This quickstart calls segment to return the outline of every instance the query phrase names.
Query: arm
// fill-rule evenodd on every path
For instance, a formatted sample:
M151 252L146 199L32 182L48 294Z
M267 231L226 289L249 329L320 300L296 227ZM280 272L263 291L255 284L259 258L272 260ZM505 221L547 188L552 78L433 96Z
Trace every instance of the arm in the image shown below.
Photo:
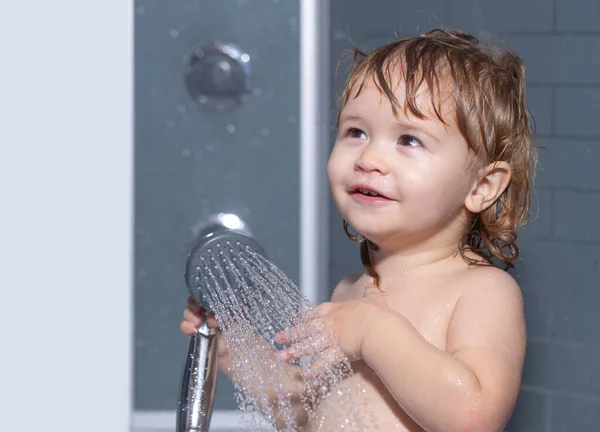
M388 309L381 308L375 314L361 345L361 352L364 360L376 373L402 408L419 424L428 431L500 431L505 425L511 413L519 391L526 339L521 294L516 282L508 275L495 269L481 269L483 277L476 278L460 300L448 328L446 352L429 344L403 316ZM494 272L490 279L489 270Z

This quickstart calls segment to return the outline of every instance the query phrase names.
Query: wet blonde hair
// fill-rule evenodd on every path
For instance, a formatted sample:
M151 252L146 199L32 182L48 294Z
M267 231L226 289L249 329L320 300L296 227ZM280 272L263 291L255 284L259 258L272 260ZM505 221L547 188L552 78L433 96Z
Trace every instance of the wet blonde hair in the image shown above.
M420 119L427 118L416 102L418 91L425 85L431 100L432 113L444 124L449 124L441 115L441 105L447 101L453 104L455 116L454 120L474 157L474 162L482 166L502 160L510 164L512 175L507 188L493 205L480 213L471 215L468 228L461 239L458 251L469 264L493 264L506 269L512 267L512 263L519 255L516 230L528 220L531 190L537 161L537 150L534 144L536 134L533 119L526 102L525 85L525 68L521 59L513 52L496 48L470 35L456 31L436 29L417 37L403 38L380 47L368 54L355 49L352 69L339 101L341 109L351 97L357 97L368 80L372 80L380 91L391 103L396 116L399 109L407 116L407 112ZM371 250L378 249L372 241L361 241L361 259L366 270L379 283L379 278L372 264ZM400 105L391 88L401 81L406 91L404 103ZM479 255L483 260L476 260L466 255L467 250ZM357 238L349 232L347 222L343 223L346 234L356 242Z

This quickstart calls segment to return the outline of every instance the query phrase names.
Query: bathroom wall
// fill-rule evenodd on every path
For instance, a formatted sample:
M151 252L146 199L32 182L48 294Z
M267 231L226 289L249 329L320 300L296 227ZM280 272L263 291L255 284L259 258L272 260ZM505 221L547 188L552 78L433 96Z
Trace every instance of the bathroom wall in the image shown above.
M600 231L597 216L600 212L600 176L597 172L600 154L600 3L592 0L526 0L501 2L469 0L408 1L374 0L368 3L357 0L332 0L332 61L336 63L342 50L358 46L368 50L397 36L413 35L441 26L458 28L497 42L521 55L528 67L528 99L547 150L541 151L532 222L520 232L521 258L514 273L524 292L529 343L521 393L516 411L508 426L507 431L555 432L560 431L597 431L600 423L600 339L598 311L600 307ZM360 268L357 249L343 234L339 214L331 208L331 286L348 271ZM332 82L336 97L347 73L342 67L337 79Z
M296 281L299 274L298 252L299 202L298 129L299 35L298 2L230 0L210 3L186 0L176 6L155 0L138 0L135 5L135 310L135 411L173 411L187 339L178 333L178 325L186 295L182 271L190 237L188 228L214 211L233 211L246 220L273 260ZM331 58L334 68L343 50L356 46L369 50L396 37L412 35L440 26L459 28L518 51L528 66L528 98L547 149L540 153L540 167L534 195L533 221L520 232L521 258L514 272L524 292L529 338L528 353L519 403L506 431L596 431L600 413L599 351L596 314L600 301L600 232L594 216L600 212L600 177L593 172L600 161L600 123L596 120L600 98L600 8L596 1L536 0L497 2L478 0L371 0L331 0ZM201 43L217 39L235 42L249 53L253 70L252 89L242 105L228 112L216 113L198 106L190 99L183 84L184 59ZM344 236L338 213L331 203L331 288L347 272L360 269L357 247ZM230 384L220 379L216 409L234 409ZM338 95L348 71L343 66L331 80L333 99ZM331 118L335 118L335 107L332 103Z
M297 283L299 274L299 22L297 1L263 1L233 0L214 2L183 0L175 3L155 0L136 0L135 5L135 358L134 408L137 412L175 411L188 338L179 333L179 325L187 296L183 275L186 256L189 251L192 226L214 212L233 212L247 222L269 257ZM200 45L212 41L232 42L249 54L252 72L249 91L240 105L221 112L200 105L190 97L184 84L185 61ZM216 410L235 409L231 383L220 375L215 406Z

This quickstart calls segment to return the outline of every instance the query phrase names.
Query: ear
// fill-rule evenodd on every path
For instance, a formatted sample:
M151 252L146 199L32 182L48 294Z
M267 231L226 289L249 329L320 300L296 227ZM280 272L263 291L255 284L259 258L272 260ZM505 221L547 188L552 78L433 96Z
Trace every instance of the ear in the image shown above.
M507 162L499 161L490 164L480 170L472 188L465 200L465 205L468 210L473 213L479 213L490 207L502 194L507 188L511 178L511 169Z

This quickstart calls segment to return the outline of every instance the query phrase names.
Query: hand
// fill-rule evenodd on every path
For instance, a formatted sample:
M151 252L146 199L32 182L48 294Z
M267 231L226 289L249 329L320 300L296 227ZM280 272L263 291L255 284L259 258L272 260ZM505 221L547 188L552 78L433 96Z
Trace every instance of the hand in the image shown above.
M383 307L387 307L384 297L377 287L371 286L366 289L365 298L337 303L324 303L307 313L299 325L275 334L275 342L292 346L278 353L280 360L287 361L298 359L304 356L313 356L314 361L309 370L305 372L305 377L314 377L329 369L334 365L340 363L346 358L351 362L362 358L361 349L367 326L377 316L377 312Z
M213 314L207 315L205 309L198 305L192 297L189 297L187 301L187 305L183 315L183 320L180 325L181 330L185 335L193 336L196 332L198 328L205 323L206 321L209 327L219 329L219 325ZM218 346L217 351L217 356L220 363L226 360L228 356L228 350L223 337L220 337L217 341Z
M187 301L187 305L183 315L183 320L180 325L181 331L185 334L190 336L194 335L199 327L206 321L211 328L218 328L219 326L213 314L207 316L206 311L202 307L198 305L192 297L189 297Z

